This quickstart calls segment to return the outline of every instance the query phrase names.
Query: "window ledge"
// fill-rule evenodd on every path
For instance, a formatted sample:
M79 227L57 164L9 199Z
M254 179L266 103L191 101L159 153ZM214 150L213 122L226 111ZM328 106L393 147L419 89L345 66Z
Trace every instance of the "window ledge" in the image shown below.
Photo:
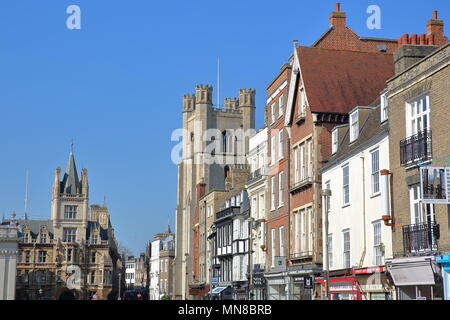
M350 206L350 203L349 203L342 205L342 208L345 208Z
M373 199L371 198L375 198L381 195L381 192L376 192L378 193L371 194L370 198Z

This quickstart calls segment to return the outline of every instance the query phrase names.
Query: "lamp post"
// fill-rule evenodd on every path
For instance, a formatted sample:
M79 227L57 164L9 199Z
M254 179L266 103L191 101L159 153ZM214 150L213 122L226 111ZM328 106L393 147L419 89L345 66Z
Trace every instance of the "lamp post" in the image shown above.
M328 239L329 241L328 235L329 221L328 216L329 218L329 201L332 194L331 190L329 189L323 189L322 192L322 196L324 197L325 211L325 237L326 235L325 244L325 249L324 251L326 255L326 299L328 300L330 299L329 290L329 263L328 250L329 246Z
M248 262L249 268L249 283L248 288L249 294L247 299L252 300L253 286L253 263L252 259L253 247L253 222L256 220L252 217L247 218L249 225L249 264Z
M118 275L119 275L118 280L119 278L119 283L118 296L118 300L121 300L121 270Z

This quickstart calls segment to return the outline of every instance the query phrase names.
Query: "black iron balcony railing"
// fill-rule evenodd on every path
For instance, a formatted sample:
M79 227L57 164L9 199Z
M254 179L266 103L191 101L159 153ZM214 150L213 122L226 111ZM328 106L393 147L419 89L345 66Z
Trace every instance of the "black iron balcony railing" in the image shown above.
M431 159L432 155L432 134L430 130L422 130L416 134L405 139L400 141L400 164L403 166L411 165L417 163L423 162Z
M263 176L263 168L260 168L250 173L249 180L248 178L247 184L249 184L254 182Z
M437 242L440 236L440 231L439 224L433 223L430 224L425 223L421 224L408 225L403 226L403 238L404 250L405 254L417 254L433 252L437 251L438 247Z

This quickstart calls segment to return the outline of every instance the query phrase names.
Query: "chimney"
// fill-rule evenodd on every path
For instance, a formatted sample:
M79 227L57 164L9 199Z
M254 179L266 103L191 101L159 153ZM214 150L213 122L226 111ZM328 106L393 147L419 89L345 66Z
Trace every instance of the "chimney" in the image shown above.
M336 3L335 7L335 11L330 14L330 27L338 28L343 27L345 27L346 23L346 16L345 12L341 12L340 9L340 3Z
M430 54L438 48L438 46L426 45L416 45L408 44L404 43L401 47L394 52L394 56L395 74L397 75L403 72L411 66Z
M432 14L432 19L427 22L427 38L433 40L431 40L434 45L441 46L447 43L448 42L448 38L444 36L444 21L438 19L438 11L434 10Z

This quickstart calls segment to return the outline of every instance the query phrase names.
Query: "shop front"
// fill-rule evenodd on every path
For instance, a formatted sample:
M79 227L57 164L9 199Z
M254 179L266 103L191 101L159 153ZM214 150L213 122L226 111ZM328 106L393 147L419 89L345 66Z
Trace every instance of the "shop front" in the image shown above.
M436 262L441 265L441 272L443 281L444 297L445 300L450 300L450 255L448 252L447 254L436 256Z
M286 280L286 277L283 276L283 273L266 273L265 276L267 283L267 296L268 300L287 300L288 296L288 284Z
M396 288L396 300L442 300L443 298L442 279L439 266L436 262L434 256L421 256L417 257L412 257L393 259L386 261L387 270Z
M392 295L394 288L388 283L388 279L386 273L386 268L383 266L376 266L378 267L357 268L352 270L352 274L356 284L359 290L361 291L363 300L391 300Z
M346 269L344 270L330 271L329 288L330 300L362 300L362 294L358 287L358 283L354 278L352 274L352 269ZM326 299L326 281L323 276L316 278L315 283L320 286L320 295L319 299Z

